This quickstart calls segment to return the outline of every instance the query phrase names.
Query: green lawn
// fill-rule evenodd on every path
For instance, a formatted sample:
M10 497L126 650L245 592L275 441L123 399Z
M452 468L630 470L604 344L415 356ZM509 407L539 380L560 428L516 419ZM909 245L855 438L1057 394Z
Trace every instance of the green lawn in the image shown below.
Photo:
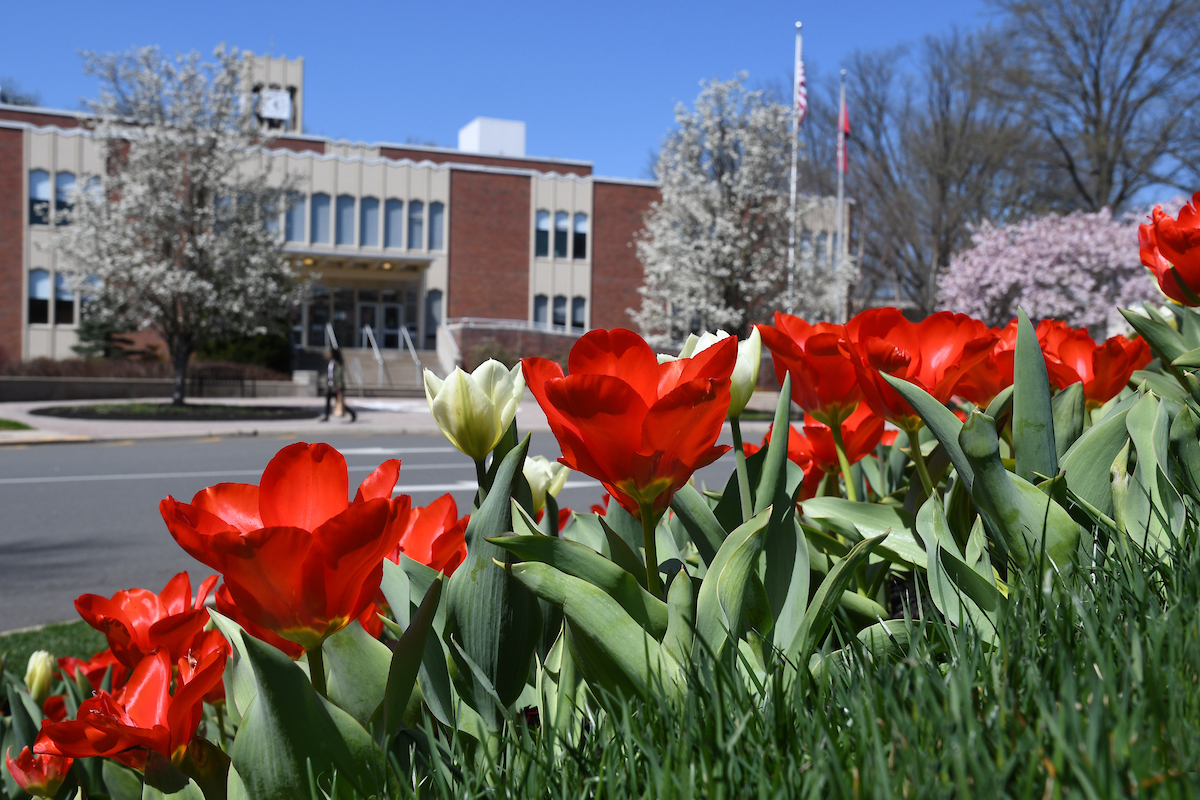
M4 634L0 634L0 656L6 670L19 677L24 675L29 656L36 650L47 650L56 658L67 656L87 658L106 647L105 637L81 620L72 622L53 624L40 629Z
M0 430L28 430L32 429L30 426L20 422L4 419L0 419Z

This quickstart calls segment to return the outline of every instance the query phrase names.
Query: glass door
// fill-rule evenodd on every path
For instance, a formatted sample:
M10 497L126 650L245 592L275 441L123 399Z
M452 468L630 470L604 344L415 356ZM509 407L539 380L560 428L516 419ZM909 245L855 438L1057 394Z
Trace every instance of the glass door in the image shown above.
M382 335L379 339L380 347L394 349L400 348L401 344L400 329L403 323L403 306L398 303L386 303L382 303Z

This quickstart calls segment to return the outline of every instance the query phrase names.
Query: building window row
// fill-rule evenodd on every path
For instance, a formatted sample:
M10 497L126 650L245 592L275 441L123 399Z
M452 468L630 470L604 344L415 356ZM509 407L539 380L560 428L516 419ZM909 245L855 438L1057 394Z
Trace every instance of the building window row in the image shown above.
M406 210L404 201L397 199L384 200L381 217L380 199L373 197L357 198L351 195L338 195L333 203L329 194L315 193L310 196L296 195L292 197L285 218L285 241L295 243L328 244L399 249L440 251L444 249L444 204L440 202L425 203L419 200L408 201Z
M51 206L52 193L50 172L36 168L29 173L29 221L31 225L49 225L51 220ZM55 173L53 183L53 195L56 224L62 225L67 222L66 214L72 206L71 199L76 186L76 177L74 173L64 171Z
M539 294L534 296L534 323L535 327L551 328L557 330L567 330L568 297L561 295L554 295L552 305L549 297L543 294ZM570 299L570 327L572 331L582 332L586 327L586 299L580 295Z
M53 298L51 296L51 286L50 273L43 269L34 269L29 274L28 319L29 324L51 324L70 325L76 322L76 298L75 293L68 284L64 273L55 274Z
M588 216L583 213L575 213L572 226L571 215L564 211L558 211L553 214L553 258L587 259L588 222ZM541 209L535 213L535 257L550 257L551 243L551 213L547 210Z

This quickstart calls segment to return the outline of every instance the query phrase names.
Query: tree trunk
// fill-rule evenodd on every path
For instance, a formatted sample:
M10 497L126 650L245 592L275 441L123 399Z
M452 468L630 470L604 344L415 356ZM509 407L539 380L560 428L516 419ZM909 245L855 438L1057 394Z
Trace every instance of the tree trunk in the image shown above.
M174 367L174 378L172 400L172 405L183 405L186 393L186 379L187 367L193 348L177 343L172 350L172 359Z

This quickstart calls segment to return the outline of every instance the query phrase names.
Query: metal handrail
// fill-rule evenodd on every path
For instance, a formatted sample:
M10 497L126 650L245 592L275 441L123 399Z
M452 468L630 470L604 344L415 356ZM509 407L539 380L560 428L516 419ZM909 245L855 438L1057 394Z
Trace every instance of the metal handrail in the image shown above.
M325 325L325 340L326 347L331 347L334 349L340 349L331 323L327 322Z
M421 362L410 336L406 325L401 325L400 330L401 334L415 366L417 383L418 385L422 385L423 379Z
M385 361L377 344L372 328L369 324L363 326L362 330L369 342L375 359L377 364L377 385L383 386L385 378L388 386L393 385L390 376L387 370Z

